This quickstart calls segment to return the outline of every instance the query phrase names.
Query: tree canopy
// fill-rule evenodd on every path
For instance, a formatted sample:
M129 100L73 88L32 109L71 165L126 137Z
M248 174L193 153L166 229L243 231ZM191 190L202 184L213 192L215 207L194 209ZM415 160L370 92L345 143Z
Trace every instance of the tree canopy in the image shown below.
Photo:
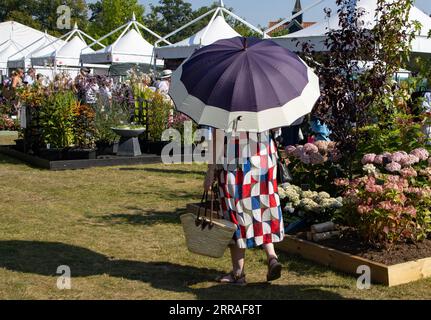
M87 32L95 38L99 38L129 21L134 13L137 20L158 34L163 36L177 29L192 20L214 8L219 4L215 2L209 6L204 6L194 10L190 2L183 0L159 0L157 5L151 4L149 12L145 14L145 7L136 0L99 0L91 2L84 0L3 0L0 6L0 21L13 20L42 31L47 30L51 35L58 36L64 34L67 30L58 29L57 22L59 15L57 11L58 6L65 5L71 8L71 27L76 21L80 29ZM205 27L209 22L211 14L183 31L170 38L170 42L177 42L198 31ZM258 35L247 27L226 15L225 17L229 24L238 32L244 36ZM111 43L119 36L116 34L105 40L105 44ZM154 41L155 39L147 33L144 33L147 40Z
M71 27L76 22L81 29L86 30L88 25L88 7L85 0L3 0L0 6L0 21L4 21L13 20L24 24L42 31L46 30L51 34L57 36L64 34L65 32L57 27L57 21L59 16L56 9L61 5L67 5L71 10Z

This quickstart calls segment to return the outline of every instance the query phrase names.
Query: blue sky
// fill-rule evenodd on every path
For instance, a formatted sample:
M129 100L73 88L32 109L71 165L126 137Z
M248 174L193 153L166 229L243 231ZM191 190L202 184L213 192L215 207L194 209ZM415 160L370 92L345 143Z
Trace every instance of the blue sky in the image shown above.
M267 26L269 20L276 20L280 18L284 18L290 15L296 0L224 0L226 6L235 8L235 13L244 18L253 24L258 25ZM322 12L325 7L329 7L335 10L335 0L325 0L324 2L304 14L304 21L317 21L322 20ZM416 0L416 6L425 12L429 14L431 13L431 0ZM206 5L209 5L216 0L188 0L195 8ZM159 0L140 0L141 3L147 6L150 3L157 4ZM301 0L303 8L317 1L315 0Z

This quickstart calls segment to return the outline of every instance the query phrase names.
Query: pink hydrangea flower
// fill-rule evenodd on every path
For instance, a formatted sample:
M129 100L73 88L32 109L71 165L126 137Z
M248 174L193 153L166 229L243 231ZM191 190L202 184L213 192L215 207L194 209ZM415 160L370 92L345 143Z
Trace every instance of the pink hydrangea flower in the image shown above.
M388 161L389 162L393 161L392 160L392 154L389 152L384 152L382 155L382 157Z
M309 155L311 164L315 165L318 164L323 164L325 162L325 158L319 153L312 153Z
M349 180L347 179L342 178L338 178L334 180L334 184L337 186L348 186L349 184Z
M389 171L390 172L399 172L401 169L402 168L400 164L396 162L395 163L394 161L386 165L385 169Z
M326 141L318 141L314 142L314 144L318 149L320 153L325 154L328 152L328 147L329 143Z
M426 149L422 148L416 148L418 149L414 149L410 154L416 156L420 161L424 161L427 160L430 155L428 151Z
M398 162L398 163L403 160L407 155L408 157L408 154L406 152L402 151L398 151L392 154L392 162Z
M302 149L303 151L303 147L304 146L300 145L299 146L298 145L294 151L293 149L292 155L297 158L300 159L301 156L303 152Z
M289 156L293 156L295 151L298 148L294 147L296 146L290 145L286 147L286 152Z
M303 162L305 164L310 164L311 162L310 155L306 154L308 153L302 152L300 158L301 162Z
M401 176L405 178L412 177L417 177L417 172L414 168L410 167L407 167L400 170L400 172Z
M319 152L319 150L317 146L312 143L306 143L303 148L304 151L308 153L315 153Z
M376 156L376 154L372 153L370 154L365 154L362 159L362 161L361 161L363 165L367 164L371 164L375 162L374 161Z
M383 155L377 155L374 159L374 164L381 165L383 164L384 160L384 159Z

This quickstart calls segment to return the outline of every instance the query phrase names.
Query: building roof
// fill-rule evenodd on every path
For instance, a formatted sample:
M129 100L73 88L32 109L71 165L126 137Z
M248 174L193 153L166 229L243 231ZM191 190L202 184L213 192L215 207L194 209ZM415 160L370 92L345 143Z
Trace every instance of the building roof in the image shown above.
M315 22L306 22L298 23L295 19L292 21L287 22L279 27L268 33L269 37L270 36L275 33L278 32L282 31L291 27L295 22L303 29L307 28L317 23ZM270 28L278 23L280 21L270 21L268 27L269 28Z

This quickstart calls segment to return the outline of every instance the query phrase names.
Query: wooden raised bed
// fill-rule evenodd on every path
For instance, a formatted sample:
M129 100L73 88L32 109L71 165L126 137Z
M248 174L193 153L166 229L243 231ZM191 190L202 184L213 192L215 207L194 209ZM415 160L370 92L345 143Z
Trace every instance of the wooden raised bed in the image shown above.
M387 265L379 263L357 256L334 249L322 246L316 243L301 239L287 234L284 241L277 244L278 249L287 253L300 255L304 258L341 271L358 276L357 269L360 266L365 265L369 267L371 272L371 281L389 286L395 286L426 278L431 276L431 257L393 265Z

